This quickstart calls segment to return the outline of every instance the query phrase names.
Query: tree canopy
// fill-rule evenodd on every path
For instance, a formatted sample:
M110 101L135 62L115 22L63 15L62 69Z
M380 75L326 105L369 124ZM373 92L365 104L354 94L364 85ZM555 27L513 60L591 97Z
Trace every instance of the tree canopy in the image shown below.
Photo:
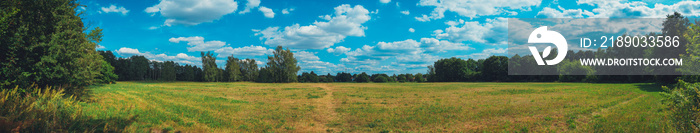
M88 85L97 84L113 77L108 71L109 67L105 67L101 57L95 49L97 45L102 39L102 30L98 27L91 29L83 24L80 13L75 11L79 5L75 0L30 1L22 0L5 0L0 3L2 7L0 14L0 52L0 84L1 88L13 88L17 86L23 89L33 84L40 86L59 86L66 89L70 92L75 88L81 88ZM103 74L109 77L102 78Z

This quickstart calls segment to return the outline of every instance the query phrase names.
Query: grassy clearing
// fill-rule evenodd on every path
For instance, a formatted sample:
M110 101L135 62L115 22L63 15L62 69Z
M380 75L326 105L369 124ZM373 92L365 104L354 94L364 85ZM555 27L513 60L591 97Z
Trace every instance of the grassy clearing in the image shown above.
M212 132L396 132L410 131L425 132L431 131L468 132L656 132L672 130L660 100L659 87L648 84L599 84L577 83L329 83L301 83L279 84L241 83L191 83L185 82L157 83L121 82L117 84L92 88L94 102L83 105L86 114L100 117L138 115L136 122L128 127L127 131L149 132L154 131Z

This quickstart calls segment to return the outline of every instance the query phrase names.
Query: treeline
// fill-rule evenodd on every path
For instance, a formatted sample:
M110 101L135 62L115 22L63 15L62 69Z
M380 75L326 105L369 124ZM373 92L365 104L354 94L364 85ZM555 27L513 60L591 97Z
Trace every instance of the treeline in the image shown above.
M202 81L202 69L192 65L181 65L172 61L159 62L155 61L150 61L143 56L133 56L126 58L118 58L110 51L98 51L98 53L104 57L105 61L114 67L114 72L117 76L119 81L132 81L149 80L172 81Z
M222 68L218 67L216 63L215 53L211 52L201 52L202 68L190 64L181 65L172 61L166 61L162 62L156 61L150 61L143 56L136 55L126 58L117 58L112 51L98 51L99 54L103 56L104 60L114 67L114 72L117 76L119 81L176 81L231 82L245 81L256 82L276 83L297 82L297 78L296 73L300 68L297 64L292 52L288 49L284 49L280 46L273 52L273 56L269 56L267 65L262 68L258 67L257 61L253 59L239 59L229 55L226 61L226 66Z
M227 57L226 63L223 68L217 66L215 53L211 52L201 52L202 68L192 65L181 65L172 61L150 61L143 56L136 55L126 58L117 58L112 51L98 51L107 63L114 67L115 80L124 81L184 81L207 82L237 82L242 81L268 83L279 83L300 82L304 83L333 82L426 82L426 76L420 73L414 74L409 73L390 76L386 74L375 74L369 75L364 72L358 74L354 74L343 72L332 75L329 73L325 75L318 75L312 71L310 73L304 72L300 75L296 74L301 68L297 65L297 61L290 50L277 47L273 53L273 56L268 56L268 63L263 67L258 67L256 59L239 59L232 56Z
M404 74L395 75L390 76L386 74L376 74L368 75L367 73L363 72L359 74L354 74L343 72L337 73L335 77L329 73L325 75L318 75L311 71L310 73L304 72L298 76L299 82L306 83L317 83L321 82L325 83L338 82L357 82L361 83L372 82L380 83L389 82L425 82L426 78L423 74L419 73L414 75L410 73Z

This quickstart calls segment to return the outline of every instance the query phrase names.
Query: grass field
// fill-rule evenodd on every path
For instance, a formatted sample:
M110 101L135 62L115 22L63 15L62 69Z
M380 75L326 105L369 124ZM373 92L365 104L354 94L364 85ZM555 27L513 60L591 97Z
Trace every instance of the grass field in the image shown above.
M599 84L577 83L300 83L278 84L242 83L202 83L186 82L164 83L121 82L92 88L93 94L91 102L84 105L86 114L97 117L120 116L137 116L137 121L128 127L127 131L141 132L162 131L205 132L429 132L570 132L659 132L672 130L660 100L659 87L651 84Z

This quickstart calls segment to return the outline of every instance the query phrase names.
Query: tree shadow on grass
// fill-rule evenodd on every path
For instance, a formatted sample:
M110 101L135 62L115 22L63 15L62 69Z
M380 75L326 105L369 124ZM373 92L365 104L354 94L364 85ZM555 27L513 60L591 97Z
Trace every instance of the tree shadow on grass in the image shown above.
M654 84L650 83L648 84L636 84L635 86L641 90L648 92L662 92L664 91L661 84Z

